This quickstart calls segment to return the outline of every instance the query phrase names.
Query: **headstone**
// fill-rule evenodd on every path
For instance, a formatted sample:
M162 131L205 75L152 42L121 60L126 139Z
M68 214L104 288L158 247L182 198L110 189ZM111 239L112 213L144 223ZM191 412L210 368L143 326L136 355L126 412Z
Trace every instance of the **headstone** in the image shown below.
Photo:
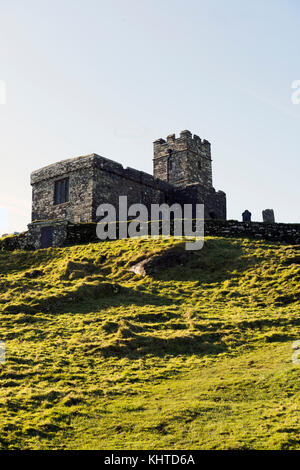
M251 222L251 215L252 215L250 211L246 210L245 210L242 215L243 221L244 222Z
M263 222L268 223L275 223L274 209L266 209L262 211Z

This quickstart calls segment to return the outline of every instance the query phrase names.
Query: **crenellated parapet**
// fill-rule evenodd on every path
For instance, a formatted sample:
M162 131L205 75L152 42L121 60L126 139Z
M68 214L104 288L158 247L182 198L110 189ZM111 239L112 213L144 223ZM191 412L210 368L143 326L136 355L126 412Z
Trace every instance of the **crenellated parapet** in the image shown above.
M185 130L180 133L179 137L176 138L176 134L171 134L166 137L166 139L161 138L154 141L154 158L159 158L168 156L170 150L175 151L184 151L189 150L198 154L203 157L211 159L211 146L210 142L205 139L202 140L198 135L194 134L194 136L189 130Z
M204 186L208 187L212 187L211 148L210 142L205 139L202 140L198 135L194 134L187 130L183 130L177 139L175 134L168 135L166 139L160 138L154 142L154 156L153 160L154 176L177 186L183 187L189 184L200 183Z

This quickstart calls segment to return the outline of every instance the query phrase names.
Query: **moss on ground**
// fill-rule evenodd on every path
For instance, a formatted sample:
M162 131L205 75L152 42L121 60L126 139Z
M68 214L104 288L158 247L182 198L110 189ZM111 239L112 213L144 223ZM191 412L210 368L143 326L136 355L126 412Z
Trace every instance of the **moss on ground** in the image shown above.
M130 271L131 266L154 255L166 256L169 250L182 247L181 240L126 240L28 252L0 252L0 339L6 343L6 362L0 366L0 449L300 449L299 430L299 367L291 362L291 342L300 339L299 297L300 271L300 247L242 239L207 238L203 249L189 254L180 265L160 269L154 274L141 277Z

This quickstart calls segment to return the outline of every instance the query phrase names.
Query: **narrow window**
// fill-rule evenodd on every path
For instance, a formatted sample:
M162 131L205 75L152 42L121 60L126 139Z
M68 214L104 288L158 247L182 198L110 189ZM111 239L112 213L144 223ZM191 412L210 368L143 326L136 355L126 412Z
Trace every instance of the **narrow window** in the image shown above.
M54 201L55 205L61 204L69 201L69 178L66 178L55 182L55 186Z

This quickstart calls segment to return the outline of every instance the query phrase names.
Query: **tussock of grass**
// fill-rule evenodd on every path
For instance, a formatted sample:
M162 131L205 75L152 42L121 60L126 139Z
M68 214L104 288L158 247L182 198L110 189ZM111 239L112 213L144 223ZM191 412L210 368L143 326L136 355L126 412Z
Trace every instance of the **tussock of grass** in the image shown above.
M0 448L41 449L68 448L139 449L299 449L299 368L291 362L291 343L300 338L299 304L300 256L299 247L242 239L207 238L203 250L183 253L182 242L174 239L154 240L136 239L27 252L0 252L0 339L7 344L7 361L0 366ZM131 271L132 266L150 259L141 276Z

